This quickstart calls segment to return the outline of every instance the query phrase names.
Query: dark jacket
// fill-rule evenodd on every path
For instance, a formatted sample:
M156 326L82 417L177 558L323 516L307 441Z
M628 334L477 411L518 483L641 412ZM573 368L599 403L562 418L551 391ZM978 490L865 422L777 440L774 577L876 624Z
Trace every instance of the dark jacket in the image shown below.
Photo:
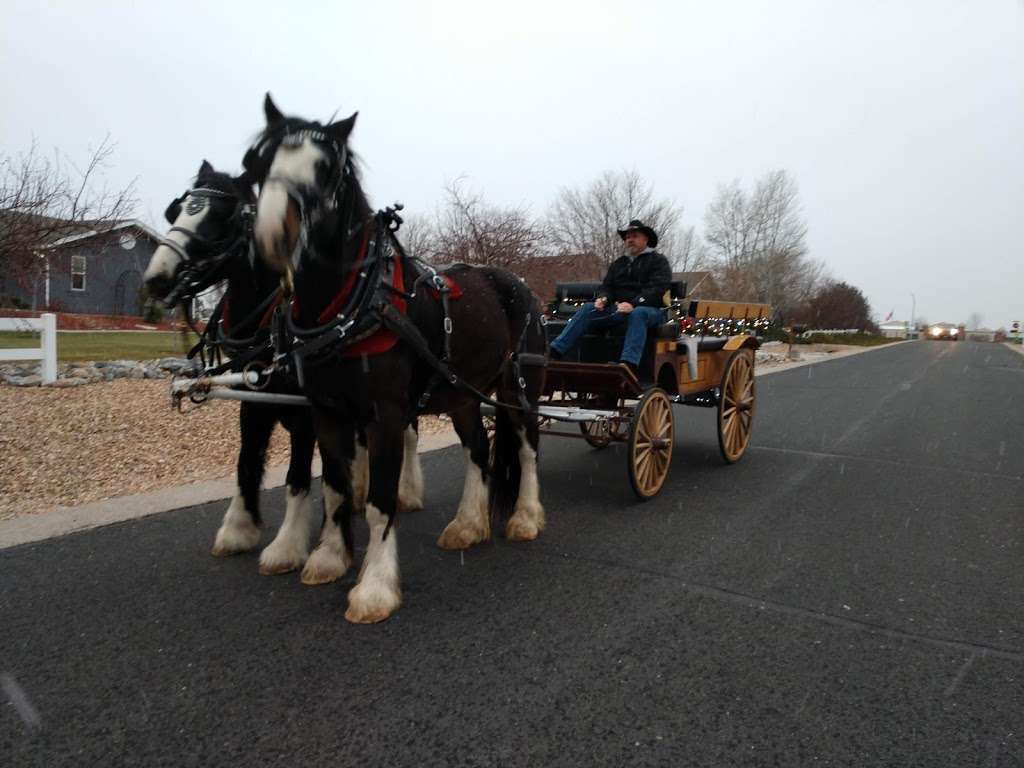
M606 297L611 303L628 302L636 306L652 306L658 308L664 307L664 294L670 287L672 276L670 264L665 256L655 251L640 254L631 260L628 256L623 255L611 264L594 298Z

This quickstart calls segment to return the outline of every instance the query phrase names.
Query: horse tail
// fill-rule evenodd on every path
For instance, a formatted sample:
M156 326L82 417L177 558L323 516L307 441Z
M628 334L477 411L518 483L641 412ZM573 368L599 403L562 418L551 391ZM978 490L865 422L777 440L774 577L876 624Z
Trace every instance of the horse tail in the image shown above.
M512 515L520 492L522 470L520 454L524 441L535 451L538 443L538 420L533 412L543 391L545 368L537 362L546 354L547 340L541 321L542 308L538 299L524 282L509 272L494 270L493 282L498 291L507 320L511 355L530 355L519 363L518 374L512 359L506 362L498 388L498 400L516 408L497 408L490 486L490 506L493 513L503 522ZM526 388L520 386L520 375Z
M497 408L496 425L492 455L489 488L489 505L493 515L503 524L511 517L518 497L521 478L521 468L519 454L520 440L507 408Z

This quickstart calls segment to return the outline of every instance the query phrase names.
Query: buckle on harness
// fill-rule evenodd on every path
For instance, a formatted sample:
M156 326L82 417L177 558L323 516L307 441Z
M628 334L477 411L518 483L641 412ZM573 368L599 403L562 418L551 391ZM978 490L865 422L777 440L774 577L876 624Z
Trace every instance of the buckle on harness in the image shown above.
M450 335L453 330L453 326L452 321L450 317L444 317L444 330L446 334Z

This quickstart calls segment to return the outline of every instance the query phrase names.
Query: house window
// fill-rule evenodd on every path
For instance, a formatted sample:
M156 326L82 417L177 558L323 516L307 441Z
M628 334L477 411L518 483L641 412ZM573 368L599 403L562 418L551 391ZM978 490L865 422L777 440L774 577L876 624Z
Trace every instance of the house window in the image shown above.
M84 291L86 287L86 257L83 255L71 255L71 289L77 291Z

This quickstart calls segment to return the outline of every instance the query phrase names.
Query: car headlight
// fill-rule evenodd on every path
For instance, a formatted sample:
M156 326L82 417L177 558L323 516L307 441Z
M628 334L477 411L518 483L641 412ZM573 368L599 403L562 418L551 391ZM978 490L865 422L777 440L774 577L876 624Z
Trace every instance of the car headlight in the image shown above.
M951 335L955 335L954 336L958 334L958 329L953 329L950 331Z
M931 329L931 334L934 336L939 336L941 333L941 329L936 327Z

